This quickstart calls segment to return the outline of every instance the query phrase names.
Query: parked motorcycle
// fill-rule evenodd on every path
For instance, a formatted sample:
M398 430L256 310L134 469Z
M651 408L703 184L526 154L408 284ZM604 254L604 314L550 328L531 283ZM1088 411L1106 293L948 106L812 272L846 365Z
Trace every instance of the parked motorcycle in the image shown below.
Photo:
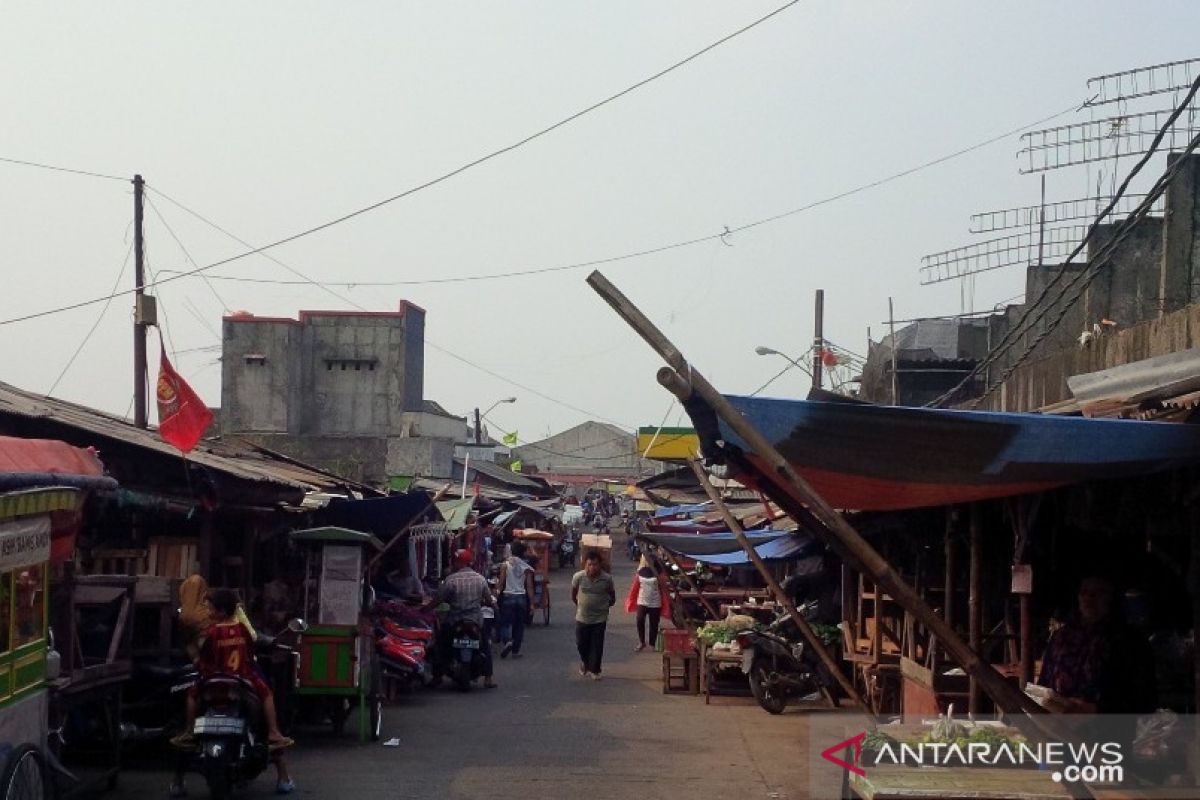
M165 741L181 729L185 719L185 695L199 677L195 665L190 661L165 664L147 663L134 660L132 674L125 690L121 707L120 737L123 742L142 742Z
M432 670L429 664L428 651L435 634L431 628L417 625L405 626L385 616L379 618L375 626L375 641L379 667L383 676L391 679L405 689L427 684L432 678Z
M762 708L772 714L779 714L784 711L790 698L807 696L821 690L823 683L817 669L816 658L802 639L787 613L782 611L780 616L764 630L750 629L739 632L736 638L742 652L742 669L748 676L752 694ZM811 619L816 609L816 601L799 606L798 611L807 619Z

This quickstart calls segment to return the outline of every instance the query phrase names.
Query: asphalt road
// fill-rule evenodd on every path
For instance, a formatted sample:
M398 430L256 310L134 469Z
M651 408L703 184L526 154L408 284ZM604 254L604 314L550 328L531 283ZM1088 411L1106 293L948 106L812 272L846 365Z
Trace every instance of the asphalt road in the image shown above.
M464 800L586 797L590 800L654 800L661 798L793 799L807 797L804 711L792 711L772 717L745 698L716 698L706 707L701 697L661 693L661 657L651 649L636 655L633 619L618 602L610 618L603 681L595 682L578 677L568 571L552 572L552 621L547 629L539 624L528 630L522 660L497 660L498 689L490 691L418 690L385 709L383 741L395 736L400 745L360 744L349 734L339 739L317 729L297 731L291 762L299 798L428 798ZM166 797L169 773L144 766L121 773L120 789L105 798ZM263 775L238 795L247 799L273 796L274 776ZM623 598L633 566L622 559L616 567L619 597ZM190 775L187 784L191 798L208 796L200 776Z

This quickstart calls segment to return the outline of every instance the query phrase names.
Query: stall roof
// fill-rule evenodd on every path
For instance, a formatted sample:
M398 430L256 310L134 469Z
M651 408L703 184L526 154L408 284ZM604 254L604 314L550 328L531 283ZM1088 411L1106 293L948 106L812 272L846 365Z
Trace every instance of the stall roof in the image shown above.
M383 540L389 540L407 525L415 520L427 509L437 515L437 509L430 509L431 496L423 491L411 491L401 494L396 494L386 497L357 500L337 499L330 502L320 514L319 519L331 525L370 532Z
M731 565L749 563L749 559L732 532L720 532L709 534L680 534L646 533L638 537L687 559L709 563ZM752 531L745 534L761 557L768 559L781 559L798 557L806 553L817 541L809 534L772 531Z
M368 545L378 550L383 548L383 542L369 533L333 526L315 528L292 531L289 535L293 541L306 543L313 542L351 544Z
M88 489L116 488L116 481L104 475L104 468L94 450L78 448L57 440L33 439L0 436L0 489L9 490L45 486L63 486Z
M145 452L179 461L181 457L179 450L160 439L155 428L141 429L121 418L84 406L31 393L0 382L0 429L8 433L20 433L27 430L77 446L93 447L102 453L114 443L135 447ZM370 492L374 490L243 442L204 440L186 457L186 461L243 481L270 484L282 489L307 491L349 486Z
M441 501L436 503L437 509L451 531L459 531L466 527L468 518L474 508L475 499L472 495L462 499Z

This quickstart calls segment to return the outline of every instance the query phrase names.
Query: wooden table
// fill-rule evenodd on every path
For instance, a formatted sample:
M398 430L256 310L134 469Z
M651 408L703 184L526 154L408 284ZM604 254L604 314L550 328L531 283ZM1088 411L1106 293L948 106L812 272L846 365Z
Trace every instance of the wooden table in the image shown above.
M715 651L707 644L701 643L699 673L700 671L700 692L703 696L705 704L709 704L710 697L713 693L713 687L715 672L723 667L735 665L740 669L743 660L741 652L733 653L725 650ZM745 696L749 693L748 689L744 692L737 692L736 696Z

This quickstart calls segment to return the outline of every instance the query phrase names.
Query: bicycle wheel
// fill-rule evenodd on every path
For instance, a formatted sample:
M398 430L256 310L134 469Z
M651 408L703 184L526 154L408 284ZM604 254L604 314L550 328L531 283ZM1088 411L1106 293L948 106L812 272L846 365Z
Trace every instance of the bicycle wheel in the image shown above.
M44 800L48 795L44 759L40 751L33 744L24 744L13 750L9 755L0 784L3 790L3 800Z

